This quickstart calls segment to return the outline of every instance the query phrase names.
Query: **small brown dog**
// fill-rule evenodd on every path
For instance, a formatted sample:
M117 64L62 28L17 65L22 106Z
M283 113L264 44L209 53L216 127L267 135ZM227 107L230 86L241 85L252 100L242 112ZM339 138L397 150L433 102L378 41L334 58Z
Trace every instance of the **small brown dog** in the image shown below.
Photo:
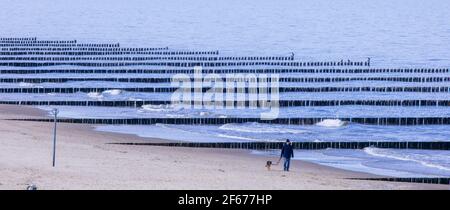
M272 162L272 161L268 161L267 160L266 165L265 167L270 171L271 170L271 166L274 165L278 165L279 162L275 163Z

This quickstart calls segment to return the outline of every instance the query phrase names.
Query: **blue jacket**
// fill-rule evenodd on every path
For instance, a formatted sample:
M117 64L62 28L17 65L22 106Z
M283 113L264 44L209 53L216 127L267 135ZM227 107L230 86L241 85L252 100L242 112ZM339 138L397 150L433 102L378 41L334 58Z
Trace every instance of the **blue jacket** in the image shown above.
M294 157L294 153L292 145L288 144L284 144L282 148L280 158L283 157L289 159Z

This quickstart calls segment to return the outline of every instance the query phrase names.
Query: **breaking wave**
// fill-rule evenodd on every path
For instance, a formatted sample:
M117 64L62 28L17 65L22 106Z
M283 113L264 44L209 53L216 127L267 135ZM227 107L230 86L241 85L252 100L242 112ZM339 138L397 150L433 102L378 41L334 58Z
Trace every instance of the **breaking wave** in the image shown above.
M219 127L219 129L224 130L241 132L248 133L282 133L299 134L304 133L307 131L287 128L285 128L281 126L271 125L259 123L241 123L243 124L235 123L229 123L231 124L226 124Z
M326 119L318 123L316 123L317 126L328 127L342 127L347 125L348 123L348 122L337 119Z
M364 152L365 152L370 155L378 157L388 158L393 159L404 161L410 161L415 162L427 167L436 168L441 170L450 171L450 168L442 165L438 163L435 162L437 161L431 162L430 157L429 155L424 154L406 153L402 153L394 151L387 149L383 149L372 147L366 147L368 148L364 148ZM433 157L436 158L436 156Z

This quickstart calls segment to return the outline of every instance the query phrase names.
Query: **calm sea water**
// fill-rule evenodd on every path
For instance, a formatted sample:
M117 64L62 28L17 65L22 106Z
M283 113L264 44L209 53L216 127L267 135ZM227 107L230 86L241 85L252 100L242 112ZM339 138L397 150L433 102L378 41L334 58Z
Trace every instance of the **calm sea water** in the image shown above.
M311 60L365 59L372 56L373 65L386 66L448 66L450 62L450 23L450 0L396 0L392 1L364 0L217 0L193 0L189 1L179 0L75 0L71 1L39 0L2 0L0 19L0 35L5 37L26 36L36 36L43 39L78 39L82 41L109 42L120 42L127 46L142 46L169 47L177 49L204 49L219 50L223 53L249 55L289 55L291 51L296 53L297 58Z
M75 0L71 1L39 0L2 0L0 18L0 37L37 37L41 39L76 39L82 42L120 42L122 46L169 47L173 49L208 50L217 50L226 55L289 55L294 51L296 59L312 61L349 59L362 61L371 56L373 67L450 67L450 0L396 0L392 1L364 0L207 0L126 0ZM148 137L167 138L188 141L240 141L265 140L270 141L288 138L299 141L373 140L388 141L418 140L422 141L433 140L450 141L448 126L403 127L351 125L334 128L316 126L272 126L250 123L246 124L230 124L219 126L184 126L164 125L142 126L101 126L98 130L135 134ZM382 150L369 148L365 150L345 150L299 151L298 158L336 167L391 176L450 176L450 153L446 151L424 151ZM377 116L382 115L449 116L449 108L436 107L427 109L376 107L324 107L326 108L285 109L282 114L290 115L333 117L351 115ZM140 117L166 115L204 116L212 114L206 111L184 112L173 112L162 107L148 107L141 109L109 108L88 109L81 107L61 107L61 116L72 117L82 116L86 117L125 116ZM360 93L348 94L338 93L310 94L299 95L284 94L281 99L300 97L312 99L332 98L377 99L417 99L450 98L447 93ZM25 98L37 100L102 99L164 98L168 95L123 92L119 94L103 93L91 95L83 93L69 94L28 94ZM24 98L23 94L7 94L0 96L3 100L15 100ZM113 84L109 83L79 83L62 84L65 86L91 86ZM23 87L31 84L0 84L1 87ZM353 82L349 84L340 83L339 85L361 85L367 82ZM61 84L38 84L45 87L57 86ZM372 82L374 86L384 85Z

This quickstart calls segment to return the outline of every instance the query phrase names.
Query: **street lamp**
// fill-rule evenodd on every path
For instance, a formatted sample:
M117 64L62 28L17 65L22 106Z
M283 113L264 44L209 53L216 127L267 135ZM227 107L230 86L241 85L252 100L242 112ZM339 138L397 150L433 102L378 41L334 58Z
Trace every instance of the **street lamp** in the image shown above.
M59 112L59 110L55 108L54 110L53 108L51 112L54 117L54 126L53 135L54 133L53 142L53 167L55 167L56 148L56 136L57 120L57 116Z

